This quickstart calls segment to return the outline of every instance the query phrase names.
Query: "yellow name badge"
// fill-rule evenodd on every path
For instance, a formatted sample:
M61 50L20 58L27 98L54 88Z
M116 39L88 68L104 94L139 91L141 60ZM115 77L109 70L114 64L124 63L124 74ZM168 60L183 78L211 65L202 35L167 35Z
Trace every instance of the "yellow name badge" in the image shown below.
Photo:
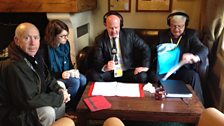
M120 64L116 64L115 66L114 73L114 77L122 77L123 76L123 72Z

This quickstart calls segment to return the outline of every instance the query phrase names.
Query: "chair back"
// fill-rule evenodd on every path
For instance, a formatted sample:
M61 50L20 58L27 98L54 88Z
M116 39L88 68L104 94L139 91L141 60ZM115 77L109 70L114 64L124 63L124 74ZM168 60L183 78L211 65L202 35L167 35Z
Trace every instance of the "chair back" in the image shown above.
M106 119L103 124L103 126L125 126L121 120L119 118L115 117L111 117L107 119Z
M199 120L198 125L199 126L224 126L224 114L220 111L215 108L210 108L212 107L205 109L202 113Z
M75 126L75 124L73 120L67 117L63 117L59 119L54 123L53 122L52 126Z

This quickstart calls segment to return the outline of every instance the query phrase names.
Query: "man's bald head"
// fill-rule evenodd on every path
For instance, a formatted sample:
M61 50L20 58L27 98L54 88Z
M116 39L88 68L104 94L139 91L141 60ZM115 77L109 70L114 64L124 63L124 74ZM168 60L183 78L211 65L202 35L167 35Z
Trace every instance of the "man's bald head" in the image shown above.
M35 56L35 55L39 48L40 42L40 38L39 31L36 26L30 23L26 22L24 23L22 23L18 25L15 31L15 33L14 40L16 45L22 49L20 50L22 50L26 53L31 56Z
M118 37L119 36L120 28L120 17L119 17L116 15L111 15L107 17L105 25L107 30L110 37Z
M17 37L21 36L25 31L26 33L26 30L33 29L37 30L39 32L36 26L30 23L26 22L24 23L22 23L17 26L15 32L15 36Z

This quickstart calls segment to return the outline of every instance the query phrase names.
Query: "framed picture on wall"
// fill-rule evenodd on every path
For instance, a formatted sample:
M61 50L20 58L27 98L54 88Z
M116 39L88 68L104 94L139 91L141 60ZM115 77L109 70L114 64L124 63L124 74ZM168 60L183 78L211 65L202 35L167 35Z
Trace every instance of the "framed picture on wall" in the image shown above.
M126 12L130 12L131 8L131 0L108 0L108 10L111 11Z
M172 4L172 0L136 0L136 11L139 12L170 12L171 10Z

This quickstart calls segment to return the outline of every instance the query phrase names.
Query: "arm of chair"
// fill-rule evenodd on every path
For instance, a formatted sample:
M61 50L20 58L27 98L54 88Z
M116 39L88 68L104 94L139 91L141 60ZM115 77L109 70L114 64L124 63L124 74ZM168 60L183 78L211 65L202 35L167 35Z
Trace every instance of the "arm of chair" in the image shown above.
M59 119L51 126L75 126L75 124L73 120L67 117L63 117Z
M207 57L206 60L203 62L197 63L196 65L196 69L199 74L199 75L201 79L202 83L206 81L208 71L209 67L209 61Z
M201 115L199 121L198 126L224 126L224 114L220 111L215 108L208 108L204 110Z
M78 70L79 68L80 73L84 74L85 75L88 69L90 69L92 66L92 60L93 50L93 46L87 46L85 47L81 50L79 51L76 57L76 62Z

